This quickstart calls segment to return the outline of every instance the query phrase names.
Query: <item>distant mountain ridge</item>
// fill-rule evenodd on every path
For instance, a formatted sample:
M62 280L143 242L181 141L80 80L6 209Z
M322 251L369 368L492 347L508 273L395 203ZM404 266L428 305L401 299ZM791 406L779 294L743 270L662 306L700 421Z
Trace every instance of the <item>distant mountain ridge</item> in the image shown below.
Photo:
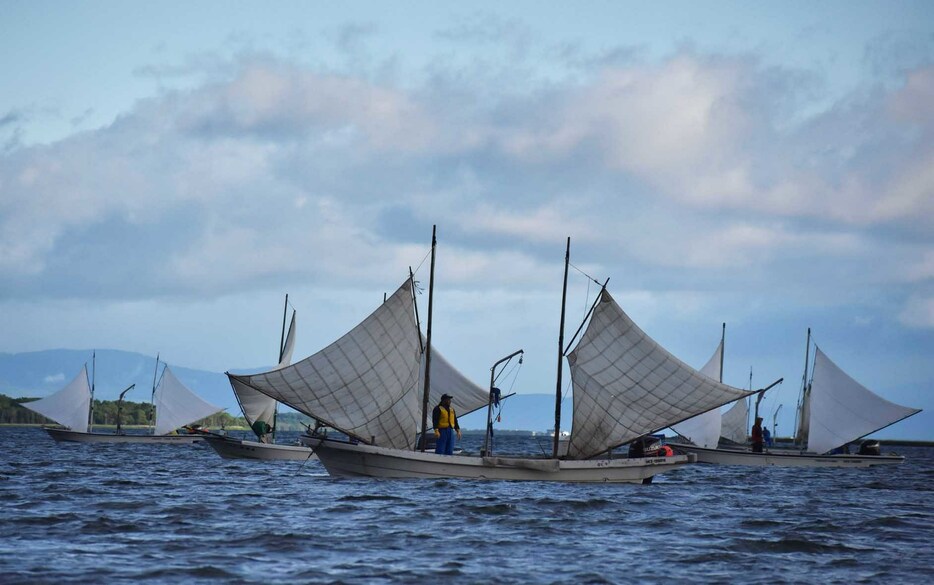
M46 397L57 391L74 378L86 362L90 376L92 350L56 349L13 354L0 352L0 393L12 397ZM134 382L137 386L127 394L127 401L148 402L151 394L155 357L128 351L100 348L97 352L97 367L95 397L102 400L116 400L122 390ZM541 431L554 427L554 394L517 394L503 402L502 421L494 425L495 429ZM169 364L176 376L197 394L214 405L227 408L229 415L240 416L240 410L227 379L223 373L181 367ZM484 429L486 422L486 410L482 409L460 418L463 429ZM562 430L570 430L571 399L562 401ZM258 372L272 367L261 367L234 372Z

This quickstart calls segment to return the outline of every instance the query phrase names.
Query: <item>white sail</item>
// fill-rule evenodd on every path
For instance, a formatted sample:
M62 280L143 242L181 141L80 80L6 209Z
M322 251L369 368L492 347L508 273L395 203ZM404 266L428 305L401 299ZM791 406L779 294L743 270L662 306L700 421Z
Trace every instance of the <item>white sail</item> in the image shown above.
M22 404L23 406L48 418L72 430L79 431L87 431L88 427L91 402L91 391L88 384L87 369L86 364L74 379L66 386L54 394L40 400Z
M489 390L481 387L470 380L460 372L433 346L431 356L431 371L428 409L429 413L433 410L434 406L440 403L441 396L446 393L453 397L452 405L459 418L480 408L487 406L489 398ZM420 378L417 392L418 396L419 418L421 414L421 398L423 394L425 365L423 357L420 369ZM429 418L428 425L432 424Z
M722 414L720 436L736 443L745 443L748 438L748 416L749 412L747 400L738 400L732 407Z
M415 322L411 283L407 280L398 290L352 330L322 350L294 364L274 371L252 375L228 375L232 383L241 382L328 425L381 446L409 449L414 442L419 420L419 402L417 392L421 355L418 326Z
M603 290L587 328L578 345L568 356L574 389L574 405L573 424L568 454L572 458L585 460L645 434L677 423L745 396L751 393L718 382L698 372L672 355L638 328L619 306L607 291Z
M717 448L721 434L721 410L716 408L673 426L672 429L695 445L706 448ZM711 358L700 371L700 373L716 381L720 381L720 368L722 360L723 342L721 341Z
M290 364L292 355L294 350L296 322L296 313L294 310L293 312L285 342L280 356L280 360L277 369L280 369Z
M810 407L808 433L808 450L820 454L825 453L917 413L920 409L909 408L887 401L858 383L839 368L818 348L816 354L810 396Z
M177 379L172 371L167 366L163 372L162 378L155 392L154 401L156 413L155 435L164 435L172 432L184 425L202 419L224 409L205 401L195 394Z
M232 388L247 422L251 428L256 421L262 421L271 427L274 425L277 404L276 400L252 388L241 382L231 379ZM273 371L286 367L290 364L295 342L296 316L294 310L279 363Z
M265 395L236 380L230 380L234 392L247 423L251 428L256 421L263 421L271 427L273 427L277 404L276 400Z

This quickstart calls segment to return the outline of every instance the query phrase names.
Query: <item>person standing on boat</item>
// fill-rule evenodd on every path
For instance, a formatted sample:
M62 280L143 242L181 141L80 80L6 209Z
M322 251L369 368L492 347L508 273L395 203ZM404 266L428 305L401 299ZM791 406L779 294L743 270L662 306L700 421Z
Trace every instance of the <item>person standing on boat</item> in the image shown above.
M448 455L453 455L453 435L456 431L457 438L461 439L461 433L456 414L451 404L453 397L447 394L443 394L438 405L434 409L432 415L433 428L435 429L434 433L437 440L435 453L439 454Z
M755 423L752 427L751 433L752 447L752 452L757 453L763 453L763 434L762 425L763 417L756 417Z

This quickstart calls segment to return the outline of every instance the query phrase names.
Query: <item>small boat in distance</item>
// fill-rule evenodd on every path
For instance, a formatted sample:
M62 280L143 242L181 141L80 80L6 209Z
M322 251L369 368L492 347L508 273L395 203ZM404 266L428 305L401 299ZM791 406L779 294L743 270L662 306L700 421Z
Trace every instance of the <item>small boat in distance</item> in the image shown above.
M905 458L896 454L882 455L876 441L864 442L855 455L847 453L847 446L871 434L916 414L921 410L895 404L870 391L848 375L834 363L816 345L810 383L808 379L808 353L811 343L809 328L802 386L802 396L798 406L796 443L800 445L799 449L765 449L760 454L741 448L720 448L697 445L679 444L671 445L679 451L696 455L699 462L726 465L801 467L865 467L900 464Z
M272 398L230 378L231 385L245 419L258 440L237 439L233 437L211 433L205 435L206 442L224 459L247 459L268 461L279 460L306 461L310 459L317 459L312 449L299 444L275 444L278 402ZM285 328L289 302L286 294L279 350L279 360L274 372L290 364L295 342L296 312L293 308L292 315L287 334Z
M40 400L22 404L27 408L59 423L63 428L44 426L44 430L56 441L91 443L146 443L187 444L202 441L204 434L174 434L178 428L224 410L204 401L185 386L166 365L157 385L159 362L158 356L153 380L152 403L155 410L155 423L150 434L128 434L123 432L119 420L116 433L93 432L93 401L94 387L93 374L97 367L92 367L92 380L89 385L86 364L70 383L54 394ZM134 386L130 386L119 395L121 403L124 395ZM96 365L96 352L92 356L92 366Z

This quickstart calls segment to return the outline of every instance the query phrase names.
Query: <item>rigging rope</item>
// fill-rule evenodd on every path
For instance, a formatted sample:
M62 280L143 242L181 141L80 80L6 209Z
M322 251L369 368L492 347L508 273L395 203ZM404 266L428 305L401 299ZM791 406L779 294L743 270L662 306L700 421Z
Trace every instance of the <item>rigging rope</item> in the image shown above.
M413 272L413 276L418 273L419 270L431 254L431 248L429 247L428 251L414 270Z
M579 272L587 278L587 283L588 283L583 310L584 319L585 319L592 303L589 297L591 290L590 285L591 281L597 284L602 291L604 285L602 284L591 276L569 262L569 265L575 268ZM562 401L566 398L571 388L572 381L569 376L567 386L562 395Z
M569 261L568 264L588 279L596 284L602 288L602 284L597 280L593 277Z

